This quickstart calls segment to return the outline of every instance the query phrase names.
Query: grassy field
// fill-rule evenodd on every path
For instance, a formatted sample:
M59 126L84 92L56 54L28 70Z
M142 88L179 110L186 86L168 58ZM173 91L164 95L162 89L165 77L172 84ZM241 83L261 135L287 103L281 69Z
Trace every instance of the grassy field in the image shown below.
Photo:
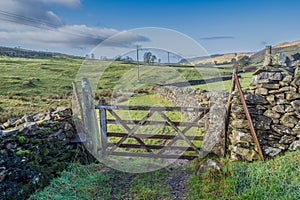
M91 77L91 81L95 79L98 83L95 87L96 96L98 99L102 96L107 96L112 95L113 90L124 89L137 90L143 88L149 88L154 85L161 84L167 84L192 80L206 79L220 75L227 75L231 73L231 69L201 68L190 68L178 67L174 68L163 66L145 66L141 65L139 68L133 64L124 64L117 62L109 63L111 62L92 60L84 61L83 59L58 56L53 58L37 58L33 59L23 58L0 57L0 67L1 71L0 76L0 122L21 115L47 111L49 108L64 107L70 106L70 97L72 90L72 81L81 76L75 76L79 73L83 76ZM241 75L246 78L240 80L245 87L250 81L249 74ZM220 89L220 83L212 83L209 88L215 89ZM197 88L208 89L207 85L195 85L191 87ZM224 84L225 89L229 88L230 81L225 81ZM139 81L138 80L138 70L139 72Z

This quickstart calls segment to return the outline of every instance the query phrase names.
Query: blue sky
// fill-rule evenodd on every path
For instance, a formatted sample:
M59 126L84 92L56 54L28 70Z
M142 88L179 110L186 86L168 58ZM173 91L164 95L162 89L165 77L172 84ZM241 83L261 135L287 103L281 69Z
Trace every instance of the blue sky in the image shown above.
M192 38L205 48L209 54L246 51L256 51L262 49L267 44L273 45L287 41L300 40L299 11L300 1L294 0L263 0L254 0L250 1L236 0L150 0L146 1L140 0L52 0L25 0L9 0L0 2L0 33L1 45L18 46L32 49L58 51L73 54L84 55L100 42L119 32L144 27L158 27L172 29L187 35Z

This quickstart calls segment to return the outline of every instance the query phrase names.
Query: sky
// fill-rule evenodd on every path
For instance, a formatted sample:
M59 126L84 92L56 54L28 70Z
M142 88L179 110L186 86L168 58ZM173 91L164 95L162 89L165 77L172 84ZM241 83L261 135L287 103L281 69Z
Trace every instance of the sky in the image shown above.
M83 56L87 54L99 44L114 35L122 33L118 38L118 46L148 42L152 39L131 30L140 29L146 27L155 27L175 31L189 37L205 49L208 54L257 51L263 49L265 45L275 45L282 42L300 40L299 12L300 0L253 0L249 1L243 0L133 0L14 0L1 0L0 5L0 45L46 51L55 51L70 54ZM112 42L107 44L113 48L117 45ZM174 43L180 44L174 37Z

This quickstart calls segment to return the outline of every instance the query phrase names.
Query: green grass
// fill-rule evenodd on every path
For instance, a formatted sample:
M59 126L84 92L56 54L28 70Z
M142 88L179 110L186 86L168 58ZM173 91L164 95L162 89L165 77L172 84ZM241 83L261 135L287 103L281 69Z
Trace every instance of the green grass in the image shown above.
M299 179L300 175L300 151L289 152L282 156L262 162L258 161L252 163L246 162L231 162L227 159L221 159L220 162L223 167L221 171L209 171L200 175L191 175L186 185L187 193L188 200L208 199L231 199L235 200L250 199L260 199L258 200L271 199L295 200L300 198L300 183ZM85 166L73 163L68 169L61 174L61 177L54 179L49 186L31 196L30 200L45 199L53 199L57 200L62 199L171 199L170 194L171 189L167 182L168 177L175 175L171 173L168 167L154 172L139 174L134 174L126 173L110 169L100 164L93 164Z
M270 159L263 163L259 161L251 163L247 162L240 162L230 163L223 159L223 171L210 171L204 174L191 176L188 182L189 190L189 199L242 199L285 199L300 199L300 151L295 152L289 152L282 156L274 159Z
M0 86L1 95L24 96L47 96L55 94L60 94L72 90L72 82L82 62L82 59L69 58L65 57L60 57L40 59L16 58L0 57L0 69L1 67L0 79L2 83Z
M166 184L166 180L168 176L168 171L165 169L153 172L140 174L134 174L117 171L106 167L101 164L92 164L87 166L83 166L79 164L73 163L66 171L62 172L61 176L53 180L50 185L41 191L31 196L29 199L34 200L45 200L43 199L52 200L66 200L81 199L79 200L102 199L106 200L115 199L135 199L139 200L164 199L169 199L170 188Z
M211 83L200 85L195 85L190 87L195 88L199 88L205 90L218 90L222 89L226 91L229 91L231 84L232 80L226 80L221 83L219 82ZM242 87L242 89L247 89L249 86L252 80L252 76L253 72L246 72L248 73L244 73L240 74L241 78L239 80Z

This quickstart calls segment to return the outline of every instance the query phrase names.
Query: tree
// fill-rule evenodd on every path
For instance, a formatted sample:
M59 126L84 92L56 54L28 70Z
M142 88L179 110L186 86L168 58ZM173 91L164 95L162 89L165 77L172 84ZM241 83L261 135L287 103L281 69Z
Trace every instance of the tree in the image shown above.
M122 62L128 64L129 63L133 63L133 59L131 57L127 56L120 61L124 61Z
M250 57L245 55L246 56L243 56L239 58L238 59L234 64L234 66L238 68L239 69L244 69L244 67L245 67L251 63L251 61Z
M150 63L152 54L151 52L145 52L144 57L144 62L146 63Z
M152 55L151 58L151 63L153 64L157 58L155 55Z
M240 69L244 69L246 66L250 64L250 60L251 61L249 56L244 56L238 60L238 65Z

